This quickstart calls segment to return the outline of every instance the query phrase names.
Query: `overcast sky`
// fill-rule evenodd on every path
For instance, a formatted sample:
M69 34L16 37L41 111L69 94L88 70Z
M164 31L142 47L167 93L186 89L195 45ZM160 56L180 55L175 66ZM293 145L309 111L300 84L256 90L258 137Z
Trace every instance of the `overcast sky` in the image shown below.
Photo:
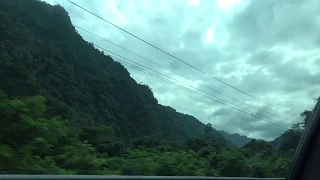
M142 64L204 91L234 103L253 112L267 117L275 122L284 124L289 127L302 119L299 116L302 111L313 109L314 101L320 94L320 0L178 0L75 0L73 1L122 28L138 36L202 70L274 106L273 108L239 92L197 71L138 40L64 0L46 0L49 4L61 4L68 12L73 24L82 27L134 52L139 54L191 79L186 79L118 48L81 30L77 30L85 40L120 54ZM212 123L214 128L255 138L270 140L283 133L284 129L278 126L245 114L160 80L136 70L128 68L131 75L137 82L149 85L153 91L160 104L170 106L183 113L192 115L204 123ZM207 88L205 85L250 105L240 103Z

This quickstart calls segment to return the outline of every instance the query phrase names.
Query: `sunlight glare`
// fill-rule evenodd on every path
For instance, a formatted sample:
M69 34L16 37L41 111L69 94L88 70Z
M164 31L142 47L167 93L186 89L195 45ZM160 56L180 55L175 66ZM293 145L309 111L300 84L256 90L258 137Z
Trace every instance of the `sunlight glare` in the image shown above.
M200 4L200 0L189 0L187 4L193 6L198 6Z
M227 10L232 8L240 3L241 0L217 0L217 2L219 9Z
M205 42L208 43L212 42L212 41L214 37L214 28L212 27L210 27L207 32Z

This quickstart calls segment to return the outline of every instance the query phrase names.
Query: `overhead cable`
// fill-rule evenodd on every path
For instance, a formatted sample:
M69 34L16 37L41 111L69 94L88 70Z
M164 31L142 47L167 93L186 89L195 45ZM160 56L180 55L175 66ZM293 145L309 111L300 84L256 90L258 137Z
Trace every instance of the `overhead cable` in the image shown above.
M132 33L126 30L107 20L98 15L79 5L73 2L74 1L66 0L69 2L87 12L102 20L111 25L130 35L139 40L158 50L175 59L204 74L224 84L225 85L230 87L246 95L263 103L275 109L276 109L274 106L252 95L230 84L224 81L223 81L216 77L211 75L183 60L154 45Z
M169 71L182 77L209 89L222 95L240 103L252 107L250 108L254 108L271 115L274 116L281 118L279 115L272 113L266 110L261 109L258 107L251 105L240 100L223 93L208 86L202 83L196 81L172 70L158 63L136 53L113 42L94 33L76 25L73 25L76 27L88 33L105 41L130 53L156 65Z
M240 107L237 105L215 96L208 93L199 89L186 84L180 81L163 74L131 60L101 47L96 45L93 45L96 47L111 54L118 56L119 57L115 57L111 55L109 55L109 56L116 60L129 65L136 68L138 71L138 69L143 72L147 72L147 74L158 77L160 79L175 85L188 91L195 93L204 97L208 99L208 98L214 101L244 113L271 123L277 125L278 125L284 128L287 128L285 124L273 122L274 120L271 119L267 117L260 115L256 115L251 112L247 109ZM127 59L125 60L127 60L131 62L131 63L125 61L119 58ZM132 63L136 64L140 66L142 66L141 67L131 64ZM149 72L150 71L152 71L158 74L156 74ZM161 77L161 76L165 76L166 78ZM172 79L173 80L168 80L168 78ZM148 71L142 68L148 69ZM200 93L196 91L200 91L202 93ZM184 84L184 86L182 85L180 84ZM203 95L206 94L208 95Z

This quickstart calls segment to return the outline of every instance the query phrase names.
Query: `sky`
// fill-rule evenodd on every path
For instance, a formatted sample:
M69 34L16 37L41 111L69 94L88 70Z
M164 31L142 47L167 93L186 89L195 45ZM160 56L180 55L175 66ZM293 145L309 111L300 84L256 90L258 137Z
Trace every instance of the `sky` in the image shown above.
M60 4L68 12L73 24L96 34L106 39L159 64L167 69L160 67L115 46L80 29L76 29L85 40L93 43L180 81L202 91L235 104L238 109L244 108L252 114L266 117L267 121L243 113L228 106L216 102L131 68L127 68L133 78L138 82L149 86L160 104L173 107L178 111L195 117L204 123L211 123L216 129L260 139L271 140L278 136L286 130L278 124L287 127L302 120L299 113L313 108L315 99L320 96L320 1L314 0L173 0L73 0L78 4L131 33L160 48L206 73L202 73L146 44L77 7L65 0L44 0L53 5ZM242 93L216 80L212 76L229 84L267 103L264 103ZM172 72L180 74L188 78L182 77ZM224 95L215 92L221 91Z

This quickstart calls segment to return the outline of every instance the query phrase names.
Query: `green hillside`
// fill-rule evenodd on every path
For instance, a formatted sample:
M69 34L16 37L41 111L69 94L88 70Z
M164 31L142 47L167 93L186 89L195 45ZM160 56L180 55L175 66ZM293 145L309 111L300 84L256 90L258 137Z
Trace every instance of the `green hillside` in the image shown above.
M293 133L299 131L300 135L293 137L292 132L285 136L281 148L277 149L262 141L252 140L240 149L236 147L209 124L205 125L192 116L177 112L172 108L158 104L149 87L137 83L123 66L93 47L78 34L71 22L67 12L60 6L52 6L38 0L0 0L0 120L2 125L0 129L0 174L100 174L145 175L181 175L228 176L284 177L289 167L296 144L289 143L302 135L300 130L292 129Z
M127 140L133 137L138 137L152 134L162 138L169 137L174 140L186 140L194 136L198 137L203 136L205 125L192 116L182 114L169 107L159 105L152 92L148 86L136 83L124 67L93 47L90 43L84 41L74 28L66 11L61 6L52 6L36 1L6 0L1 2L1 25L0 29L1 43L1 66L0 77L1 89L8 93L9 97L20 97L38 95L46 97L50 116L58 115L70 120L73 126L94 128L108 125L108 131L113 131L107 135L117 139ZM214 136L223 138L218 132L214 130Z

